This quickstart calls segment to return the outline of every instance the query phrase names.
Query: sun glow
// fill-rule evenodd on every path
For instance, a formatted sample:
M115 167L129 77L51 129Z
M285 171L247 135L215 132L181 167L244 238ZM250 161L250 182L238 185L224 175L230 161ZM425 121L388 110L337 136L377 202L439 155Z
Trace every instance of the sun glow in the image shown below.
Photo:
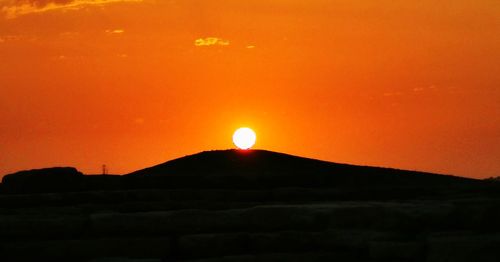
M255 144L256 140L256 136L255 132L251 129L246 127L242 127L235 131L233 135L233 143L240 149L245 150L249 149Z

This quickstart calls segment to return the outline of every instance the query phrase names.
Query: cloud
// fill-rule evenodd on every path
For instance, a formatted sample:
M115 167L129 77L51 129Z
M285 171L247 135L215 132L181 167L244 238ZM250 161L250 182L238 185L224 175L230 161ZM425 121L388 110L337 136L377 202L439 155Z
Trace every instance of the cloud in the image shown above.
M392 96L401 96L405 94L402 92L386 92L382 94L384 95L383 96L389 97Z
M77 10L83 7L88 6L94 5L101 6L106 4L122 2L141 2L144 0L6 0L4 1L0 1L0 12L4 14L6 18L10 19L18 17L23 15L35 13L39 13L56 10L66 10L70 9L73 10Z
M413 91L413 92L417 93L424 92L435 91L439 88L434 85L429 85L431 86L423 87L417 87L412 89Z
M15 2L29 4L33 6L42 7L52 3L60 5L67 4L73 1L74 0L19 0Z
M197 39L194 41L194 45L199 47L206 46L214 46L216 45L221 46L225 46L229 45L229 41L220 38L214 37L204 37L206 38L201 38Z
M125 30L121 29L112 29L114 30L109 29L109 30L104 31L108 34L121 34L125 33Z
M36 40L36 37L24 35L0 35L0 43L4 43L16 41L32 41Z

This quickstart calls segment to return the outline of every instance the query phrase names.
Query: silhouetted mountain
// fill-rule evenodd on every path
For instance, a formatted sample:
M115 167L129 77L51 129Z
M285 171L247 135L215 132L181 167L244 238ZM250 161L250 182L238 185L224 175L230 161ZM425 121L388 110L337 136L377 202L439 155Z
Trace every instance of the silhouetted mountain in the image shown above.
M204 152L184 157L128 174L128 176L135 177L161 178L165 182L170 182L180 185L197 187L202 186L273 187L293 186L300 187L377 186L382 185L391 186L395 185L402 186L420 186L424 185L431 186L459 184L476 181L460 177L385 168L361 166L334 163L262 150L251 150L247 151L235 150L217 150Z

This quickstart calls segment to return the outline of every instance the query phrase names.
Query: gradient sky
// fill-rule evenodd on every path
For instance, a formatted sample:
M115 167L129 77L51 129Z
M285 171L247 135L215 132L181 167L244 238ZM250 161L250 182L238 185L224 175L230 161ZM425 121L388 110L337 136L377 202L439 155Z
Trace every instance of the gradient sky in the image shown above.
M337 162L427 171L481 178L500 175L500 0L395 1L349 0L210 0L0 0L0 176L23 169L57 166L74 166L85 173L99 173L102 164L107 164L111 173L126 173L171 159L205 150L232 148L231 134L239 126L250 126L257 132L258 139L256 147Z

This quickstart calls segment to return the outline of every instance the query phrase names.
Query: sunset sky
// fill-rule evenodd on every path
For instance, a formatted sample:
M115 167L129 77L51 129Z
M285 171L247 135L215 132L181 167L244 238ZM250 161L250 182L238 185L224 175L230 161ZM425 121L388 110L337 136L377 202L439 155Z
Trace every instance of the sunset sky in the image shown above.
M257 148L337 162L418 170L480 178L500 175L500 0L395 1L351 0L156 0L0 0L0 176L20 170L56 166L74 166L84 173L101 173L101 164L107 164L110 173L123 174L185 155L207 150L233 148L231 134L240 126L249 126L257 132Z

